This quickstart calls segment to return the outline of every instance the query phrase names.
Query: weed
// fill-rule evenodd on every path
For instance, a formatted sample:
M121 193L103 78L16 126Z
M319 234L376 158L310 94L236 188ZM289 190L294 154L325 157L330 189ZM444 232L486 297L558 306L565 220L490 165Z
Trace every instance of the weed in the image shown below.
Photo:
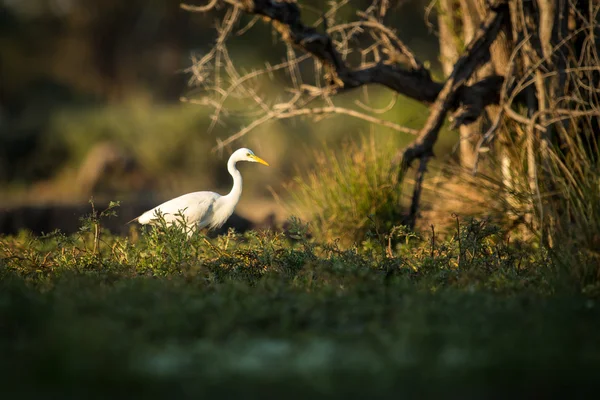
M330 149L315 154L316 168L307 176L298 176L288 188L293 200L292 211L310 220L313 232L321 241L329 241L339 238L344 245L359 243L366 239L372 229L376 227L380 232L389 232L393 226L401 223L403 216L400 210L400 181L397 171L392 167L394 154L390 147L376 148L374 141L363 138L360 144L353 142L346 145L338 156Z

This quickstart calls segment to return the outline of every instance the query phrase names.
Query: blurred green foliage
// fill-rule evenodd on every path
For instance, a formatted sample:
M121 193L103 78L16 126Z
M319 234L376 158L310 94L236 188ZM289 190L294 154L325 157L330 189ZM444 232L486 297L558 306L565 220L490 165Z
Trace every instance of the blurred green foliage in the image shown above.
M192 52L206 52L211 46L216 35L214 24L225 10L207 14L191 13L180 9L178 1L111 1L75 0L68 1L36 0L24 2L7 1L0 4L0 56L2 63L0 102L0 185L28 184L60 175L62 169L77 166L89 148L100 138L117 138L119 144L129 147L134 143L141 148L134 150L149 170L165 172L164 181L174 174L181 175L184 166L189 170L205 166L213 144L232 133L232 127L220 127L207 138L204 133L208 116L199 105L195 112L186 106L180 106L178 100L187 90L187 74L182 71L189 66ZM231 39L231 54L247 71L266 62L279 62L285 54L273 40L269 25L260 23L245 35ZM418 44L417 51L428 58L435 54L436 38L428 34L423 19L423 0L396 6L389 20L405 37L408 44ZM304 15L308 23L319 17L323 2L302 1ZM297 147L297 142L285 127L284 137L276 139L282 146L271 153ZM364 8L369 2L362 0L340 10L340 19L354 18L354 10ZM213 168L209 180L227 184L228 176ZM409 113L397 108L393 111L394 118L405 118ZM354 121L343 122L347 131L353 131ZM330 136L324 126L314 136ZM249 23L250 17L244 17L240 24ZM247 42L254 43L249 52ZM304 158L298 152L295 159ZM239 145L251 145L242 141Z
M554 262L545 251L508 242L499 228L481 220L462 221L454 234L438 240L412 235L389 250L386 238L372 237L359 246L343 249L335 244L311 240L303 222L293 219L287 234L271 232L230 233L212 240L196 233L189 242L175 227L159 227L126 237L111 236L101 228L113 210L99 211L84 219L80 234L68 236L56 232L41 238L27 235L0 238L0 330L2 393L20 397L42 392L58 396L138 394L150 399L176 394L182 398L242 394L247 398L269 394L279 397L327 395L340 397L349 393L387 398L398 393L439 395L452 393L481 397L493 393L528 395L551 394L565 386L587 389L595 380L594 370L600 358L596 344L600 320L596 300L567 290L558 281Z

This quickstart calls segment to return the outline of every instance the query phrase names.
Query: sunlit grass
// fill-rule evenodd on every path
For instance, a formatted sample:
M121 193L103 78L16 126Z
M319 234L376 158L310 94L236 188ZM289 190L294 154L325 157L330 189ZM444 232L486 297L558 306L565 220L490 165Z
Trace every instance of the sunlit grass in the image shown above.
M454 197L460 197L461 185L467 192L474 191L478 194L477 205L464 197L464 209L475 205L480 213L488 216L506 229L513 237L526 240L531 244L549 249L559 267L557 271L566 285L575 284L585 291L598 293L600 278L600 166L597 159L600 150L593 144L584 144L578 132L561 135L562 146L536 150L532 169L528 162L527 152L522 143L516 141L506 148L507 157L503 160L499 155L487 160L488 165L474 177L456 168L449 168L460 183L454 188L460 190ZM502 162L509 164L508 173L502 174Z
M360 243L366 239L369 231L389 232L396 225L401 225L403 216L400 201L402 195L398 165L394 166L393 159L397 150L392 146L377 144L372 134L369 138L363 137L360 142L350 141L337 152L328 147L321 151L314 151L315 164L309 172L296 177L293 185L288 185L288 190L293 199L291 210L302 215L311 222L312 231L320 240L331 240L339 237L345 244Z

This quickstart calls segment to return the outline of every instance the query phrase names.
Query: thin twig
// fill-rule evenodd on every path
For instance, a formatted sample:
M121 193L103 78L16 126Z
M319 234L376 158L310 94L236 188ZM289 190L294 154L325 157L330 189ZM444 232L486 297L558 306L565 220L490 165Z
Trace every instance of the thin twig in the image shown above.
M183 3L179 5L182 9L193 12L207 12L211 10L217 6L218 0L210 0L210 2L204 6L195 6Z
M277 120L293 118L302 116L313 115L336 114L346 115L380 125L394 130L400 132L407 133L412 135L416 135L420 132L418 130L399 125L392 122L374 117L354 110L336 106L331 107L321 107L294 109L288 112L272 112L261 117L255 120L250 124L217 145L212 151L222 148L239 139L261 125L271 120Z

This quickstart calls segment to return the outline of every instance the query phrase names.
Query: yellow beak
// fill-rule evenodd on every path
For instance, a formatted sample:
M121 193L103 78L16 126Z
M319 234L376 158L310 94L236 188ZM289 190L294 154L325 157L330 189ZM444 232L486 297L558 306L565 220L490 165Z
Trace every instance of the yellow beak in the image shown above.
M269 164L265 161L259 157L255 155L250 155L251 158L255 160L255 161L264 165L269 166Z

